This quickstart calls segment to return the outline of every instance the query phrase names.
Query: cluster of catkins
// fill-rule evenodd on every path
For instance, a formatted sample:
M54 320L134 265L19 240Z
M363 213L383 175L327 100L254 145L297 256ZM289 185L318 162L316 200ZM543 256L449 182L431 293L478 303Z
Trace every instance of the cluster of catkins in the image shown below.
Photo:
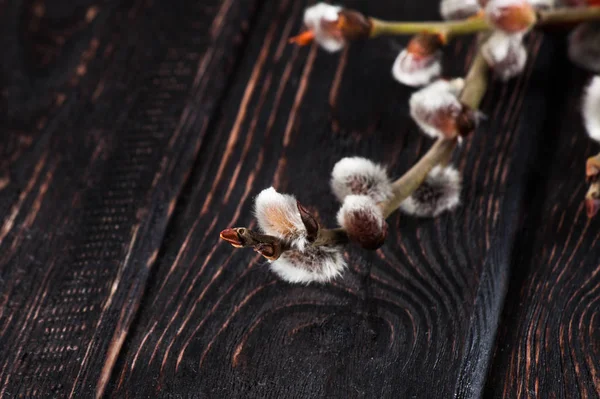
M270 268L284 280L295 283L326 282L340 275L346 266L340 240L322 239L335 230L320 231L319 222L291 195L279 193L272 187L262 191L255 199L255 213L261 233L277 241L279 250L273 258L265 255L265 247L271 256L274 246L258 244L253 247L270 260ZM474 130L480 115L460 101L460 94L465 84L463 79L441 79L441 49L447 38L441 34L416 34L393 64L392 75L407 86L425 86L410 97L410 114L422 131L431 138L453 139L462 137ZM337 220L344 237L366 249L378 249L383 243L387 233L385 206L396 195L395 186L382 166L364 158L353 157L341 159L334 167L331 179L331 189L342 205L337 215ZM556 0L441 0L440 11L444 19L486 18L492 29L481 44L481 54L495 74L505 80L521 73L528 57L522 41L536 19L535 9L553 8ZM315 41L328 52L340 51L350 39L370 37L375 22L355 11L323 3L319 3L307 9L304 15L306 31L290 40L300 45ZM412 215L423 217L434 217L459 205L461 180L459 172L450 165L438 165L431 170L420 187L401 203L400 210ZM570 36L569 57L579 65L600 73L600 23L588 22L576 27ZM586 90L582 108L586 128L591 138L600 142L600 77L595 77ZM220 236L235 246L246 246L235 229L229 229ZM570 0L562 6L582 6L574 3L597 0ZM600 181L600 163L590 171Z
M527 52L523 42L525 36L534 25L536 18L536 10L545 10L562 7L600 6L599 0L442 0L440 4L440 14L446 20L451 21L472 18L485 18L493 29L481 47L482 54L490 67L501 79L507 80L523 72L527 59ZM305 10L304 21L307 30L294 41L300 44L307 44L307 36L310 41L315 40L325 51L336 52L342 49L348 41L361 37L367 38L372 32L374 21L355 11L324 3L319 3ZM414 36L396 58L392 68L393 78L406 85L416 87L426 85L439 78L442 73L442 48L446 43L447 37L443 34L429 34L425 32ZM598 44L600 40L600 26L598 22L585 22L576 27L570 35L569 44L569 56L574 63L594 71L600 70L600 51Z
M278 258L270 263L270 268L284 280L296 283L325 282L340 275L346 266L339 243L335 244L317 242L319 223L297 201L293 195L279 193L272 187L262 191L255 199L255 213L261 233L275 237L285 245L286 249ZM331 179L331 189L342 205L337 215L337 221L350 240L366 249L373 250L379 248L383 243L387 234L387 226L381 205L392 198L394 194L393 186L384 168L364 158L350 157L341 160L334 166ZM436 166L428 175L423 184L408 198L401 203L400 209L409 214L425 217L438 215L444 211L454 209L459 203L461 179L459 173L451 166Z

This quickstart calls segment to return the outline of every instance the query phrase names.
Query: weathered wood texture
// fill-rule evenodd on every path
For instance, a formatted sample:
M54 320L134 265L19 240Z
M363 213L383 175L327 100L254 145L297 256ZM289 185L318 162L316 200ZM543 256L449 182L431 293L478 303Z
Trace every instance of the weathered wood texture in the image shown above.
M599 151L598 145L590 140L584 132L580 115L581 89L591 76L568 65L556 65L562 72L556 82L556 90L564 95L554 95L544 130L547 138L538 162L533 168L529 191L530 211L524 220L517 236L511 280L486 390L486 397L577 398L600 398L600 319L598 315L600 296L600 219L587 220L583 200L587 187L583 180L585 159Z
M553 44L536 35L530 38L531 63L524 75L507 85L494 82L482 107L490 119L476 136L467 140L457 160L464 175L464 205L456 212L431 221L396 215L390 221L391 233L387 244L374 254L349 247L346 255L351 267L343 279L329 285L293 286L277 280L262 260L249 250L235 250L217 239L221 228L252 223L252 198L263 188L273 185L281 191L293 192L303 204L309 205L330 226L338 207L328 185L329 171L340 157L358 154L387 164L395 177L405 171L432 142L418 133L408 115L407 100L411 90L392 81L389 69L403 41L396 39L354 44L340 55L331 55L313 48L287 47L286 38L300 29L304 2L267 0L250 35L245 55L217 123L204 140L189 184L170 225L139 313L107 391L117 397L326 397L419 398L478 397L482 391L498 319L506 289L512 242L536 141L543 136L544 122L554 87L543 83L557 78L551 61L555 55ZM372 2L350 1L343 3L376 16L409 19L436 18L434 2ZM447 54L448 73L463 74L471 54L469 42L461 40Z
M130 1L95 2L80 0L67 2L21 1L1 2L2 82L2 127L0 150L0 397L92 397L103 392L141 299L148 276L162 242L166 224L203 139L237 57L243 30L254 10L254 1L212 1L190 2Z
M0 2L2 45L0 134L0 397L315 397L430 398L539 395L546 397L596 396L598 385L598 321L595 310L598 263L597 221L587 222L582 212L582 160L594 147L584 138L576 110L584 75L566 64L561 39L532 35L529 40L530 63L523 75L508 84L493 81L482 108L489 118L454 158L464 174L463 205L457 212L429 221L395 214L386 246L372 254L349 246L345 255L351 268L343 278L330 285L293 286L277 280L262 260L249 250L235 250L217 239L221 228L252 224L252 197L269 185L294 194L331 226L338 207L328 186L330 168L343 156L361 155L386 164L394 177L408 169L431 144L408 117L407 101L411 90L391 80L391 64L405 39L382 39L354 44L340 54L289 46L286 39L300 29L304 0L214 0L191 2L134 0L49 2L17 0ZM346 0L344 4L381 18L437 19L436 0L404 2ZM456 41L446 54L447 75L463 75L473 52L469 39ZM492 366L492 352L512 265L513 275Z

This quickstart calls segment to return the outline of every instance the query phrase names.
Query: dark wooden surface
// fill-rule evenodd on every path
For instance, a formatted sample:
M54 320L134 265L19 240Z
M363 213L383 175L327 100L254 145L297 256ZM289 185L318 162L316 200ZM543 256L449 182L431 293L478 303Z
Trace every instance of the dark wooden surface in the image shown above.
M561 80L557 85L564 95L554 97L551 107L553 111L545 122L549 145L541 146L540 163L535 164L529 189L530 212L523 218L512 258L512 275L496 343L490 376L486 389L486 397L502 397L593 398L600 397L600 274L600 219L588 220L582 200L587 188L578 177L581 172L580 159L598 153L598 145L587 138L579 116L580 88L591 77L586 73L565 65L561 67Z
M594 397L600 395L598 292L598 221L587 221L583 207L583 160L597 149L585 138L578 113L578 97L588 75L566 63L563 36L534 34L529 38L530 62L524 74L508 84L493 81L482 108L489 118L454 158L464 174L463 204L458 211L430 221L393 215L387 245L371 254L349 246L345 255L351 268L343 278L330 285L294 286L278 280L252 251L235 250L217 239L221 228L252 223L252 198L267 185L292 193L331 226L338 206L327 184L333 164L344 155L361 155L387 164L394 177L406 170L431 145L408 117L407 102L411 90L392 81L390 67L405 39L382 39L354 44L338 55L287 45L286 39L300 29L304 0L214 0L198 2L118 1L20 1L0 2L3 51L0 153L0 397L367 397L371 398ZM343 4L381 18L436 19L435 2L347 1ZM473 51L470 39L460 39L446 52L447 75L463 75Z

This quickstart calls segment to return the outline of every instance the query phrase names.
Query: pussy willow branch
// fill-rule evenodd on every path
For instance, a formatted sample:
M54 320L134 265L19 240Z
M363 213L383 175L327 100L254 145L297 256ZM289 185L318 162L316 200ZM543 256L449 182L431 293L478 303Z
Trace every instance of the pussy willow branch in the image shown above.
M457 138L450 139L440 138L432 146L425 155L402 176L392 183L393 198L380 204L385 218L389 217L400 205L406 199L421 185L430 171L438 164L447 164L458 142ZM283 251L290 250L289 246L275 237L257 233L246 228L227 229L220 237L230 242L236 241L235 247L252 247L268 259L277 259ZM478 109L486 90L488 77L488 66L479 51L473 61L465 80L465 86L459 97L460 101L472 109ZM346 244L349 240L347 233L343 228L330 229L320 228L317 236L312 245L318 246ZM260 245L267 245L268 253L261 249Z
M492 30L493 27L484 16L480 15L463 20L443 22L436 21L428 22L410 22L388 21L381 20L374 18L369 18L372 24L371 37L376 37L386 35L412 35L422 33L440 34L448 39L455 36L466 35ZM568 24L588 21L593 20L600 20L600 7L584 7L580 8L560 8L549 10L537 11L537 18L534 27L540 27L559 24Z
M420 186L432 168L441 163L446 164L450 158L457 144L457 139L449 139L440 138L418 162L408 171L401 177L392 183L394 197L386 203L380 205L383 211L384 217L389 217L400 205L407 198ZM485 60L479 51L475 57L468 73L465 79L465 86L459 98L462 103L468 106L472 109L478 109L487 87L488 71L488 66Z
M371 37L375 37L387 35L412 35L425 32L433 34L440 34L448 38L453 36L466 35L488 30L490 30L491 26L486 19L481 16L477 16L466 20L442 22L437 21L433 22L408 22L386 21L373 18L369 18L372 24Z

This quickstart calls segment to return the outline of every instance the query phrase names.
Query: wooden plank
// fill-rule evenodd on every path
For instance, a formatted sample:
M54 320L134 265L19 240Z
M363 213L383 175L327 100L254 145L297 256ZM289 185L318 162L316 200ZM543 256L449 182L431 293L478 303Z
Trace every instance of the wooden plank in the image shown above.
M403 41L398 39L356 43L339 55L286 45L286 39L300 30L303 1L266 1L219 122L201 148L189 188L177 208L148 291L108 392L117 397L324 397L423 398L478 397L481 392L507 282L511 244L526 181L528 161L538 138L542 137L548 99L555 87L541 83L553 77L554 45L535 34L529 42L532 61L523 76L506 85L494 81L483 107L490 119L473 138L468 139L457 159L464 174L464 205L456 212L431 221L396 215L390 221L388 244L372 254L349 246L345 255L351 267L343 278L330 285L293 286L278 280L252 251L235 250L217 239L221 228L252 224L252 198L263 188L273 185L279 190L293 193L331 226L338 207L328 185L330 169L340 157L358 154L387 164L397 177L421 156L432 142L418 133L407 112L409 89L394 82L389 71ZM377 17L409 19L436 18L436 1L419 2L348 1L344 4ZM469 41L461 40L446 54L448 74L463 74L472 51Z
M592 398L600 396L600 349L599 345L600 322L597 316L600 278L600 219L587 220L583 200L587 187L584 181L585 159L598 151L598 146L587 137L581 122L580 105L582 90L589 78L588 74L565 63L557 66L561 72L554 81L558 95L552 97L545 125L545 138L540 155L536 158L530 183L527 218L523 220L517 236L510 286L494 353L494 360L486 390L486 397Z
M174 206L227 83L243 39L242 33L254 11L255 1L208 1L182 4L163 2L129 1L94 3L82 0L71 2L18 1L2 3L3 55L3 111L1 141L0 248L0 397L90 397L102 395L140 302L144 288Z

